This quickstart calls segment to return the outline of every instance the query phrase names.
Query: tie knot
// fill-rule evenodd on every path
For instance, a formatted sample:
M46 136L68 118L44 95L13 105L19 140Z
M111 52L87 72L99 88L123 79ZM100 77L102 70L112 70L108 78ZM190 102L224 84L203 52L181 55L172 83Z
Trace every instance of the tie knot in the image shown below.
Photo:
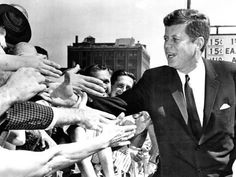
M190 78L189 75L185 75L186 82L189 82Z

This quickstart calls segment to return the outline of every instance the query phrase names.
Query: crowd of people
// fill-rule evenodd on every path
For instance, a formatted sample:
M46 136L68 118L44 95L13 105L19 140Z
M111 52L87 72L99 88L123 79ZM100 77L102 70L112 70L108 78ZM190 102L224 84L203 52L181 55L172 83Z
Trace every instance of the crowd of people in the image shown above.
M236 98L235 91L236 67L233 63L207 60L202 57L210 34L210 22L208 17L196 10L190 9L178 9L168 14L163 20L165 28L164 41L164 48L168 65L147 70L138 82L133 74L124 70L113 71L105 66L97 64L82 68L78 65L72 68L65 69L55 62L51 61L46 50L42 47L30 44L31 32L27 11L21 6L17 4L0 4L0 94L1 98L0 107L0 176L17 177L42 177L46 176L57 177L146 177L232 177L234 162L236 157L235 138L235 110Z
M0 176L24 177L28 176L42 176L59 175L57 172L80 161L85 158L107 147L119 146L128 144L130 139L134 134L136 127L135 125L120 126L120 122L123 120L124 114L117 117L111 114L91 108L87 106L88 94L102 96L106 93L104 84L101 80L76 73L81 69L77 66L63 73L60 69L60 65L50 60L42 47L36 47L28 43L31 37L31 30L26 10L21 6L17 4L1 4L0 7L1 52L0 56L1 80L1 104L0 115L1 147L0 151L3 161L0 162ZM54 132L54 129L62 128L64 133L70 135L69 130L74 125L96 131L100 134L92 139L81 139L75 142L57 143L53 136L61 138L59 132Z

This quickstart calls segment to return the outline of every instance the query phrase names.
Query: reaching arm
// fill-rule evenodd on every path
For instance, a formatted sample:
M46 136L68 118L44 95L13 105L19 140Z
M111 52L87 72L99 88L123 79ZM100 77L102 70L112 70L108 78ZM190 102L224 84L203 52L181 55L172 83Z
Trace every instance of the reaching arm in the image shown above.
M69 144L58 145L42 152L32 152L20 150L16 151L11 151L1 148L0 149L0 155L2 160L0 162L0 176L15 177L29 177L38 176L38 177L50 174L62 168L64 168L76 162L81 160L90 155L100 150L109 146L116 146L122 143L127 142L127 138L128 139L134 135L135 126L118 126L115 125L111 126L106 126L103 130L101 135L91 140L86 140L82 142L78 142Z
M146 71L143 76L133 88L124 92L124 93L116 97L98 97L93 95L89 95L90 99L89 98L88 106L90 106L97 109L117 115L121 114L119 113L124 111L126 115L134 114L139 112L142 111L147 111L149 110L151 105L149 97L153 97L155 91L153 87L153 83L151 82L155 82L151 79L150 73Z
M5 120L5 122L1 124L0 130L23 129L42 129L51 128L54 126L58 126L76 124L80 124L84 126L89 129L93 129L95 130L102 131L104 125L109 124L115 124L117 121L115 116L111 114L105 112L90 108L91 107L86 106L87 98L85 92L82 97L82 100L79 108L74 108L50 107L41 105L33 102L29 102L15 103L1 118Z
M33 56L18 56L5 54L1 54L0 57L0 69L4 71L15 71L22 67L30 67L34 68L38 70L44 75L49 76L55 77L59 78L62 73L60 70L58 70L61 66L58 64L52 61L45 59L47 58L43 55Z
M99 96L104 96L105 92L104 86L102 81L96 78L79 74L77 73L80 69L80 67L79 65L75 65L77 66L67 71L66 72L66 73L70 79L71 83L72 84L75 91L78 92L83 91L87 93Z

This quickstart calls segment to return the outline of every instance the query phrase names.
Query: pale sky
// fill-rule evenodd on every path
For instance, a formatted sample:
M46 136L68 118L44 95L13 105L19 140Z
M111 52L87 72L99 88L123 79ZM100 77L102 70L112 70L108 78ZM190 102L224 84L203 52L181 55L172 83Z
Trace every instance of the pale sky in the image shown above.
M166 64L163 48L163 37L164 33L163 20L164 16L175 9L187 7L187 0L1 0L1 3L16 3L25 7L28 12L32 31L32 37L30 43L44 47L48 50L50 59L57 62L63 66L67 66L67 46L72 44L75 39L75 35L79 35L79 43L86 37L91 35L96 38L96 42L115 42L115 39L133 37L135 40L147 45L147 51L151 58L151 67L154 67ZM191 8L200 10L209 16L211 20L211 25L236 25L235 15L236 1L234 0L191 0ZM236 29L235 28L233 32L236 33Z

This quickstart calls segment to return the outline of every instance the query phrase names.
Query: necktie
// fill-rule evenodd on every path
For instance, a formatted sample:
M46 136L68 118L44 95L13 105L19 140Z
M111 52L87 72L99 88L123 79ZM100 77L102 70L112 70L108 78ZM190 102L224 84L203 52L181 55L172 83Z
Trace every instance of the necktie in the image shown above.
M187 106L188 118L188 125L190 128L194 136L199 140L201 135L201 130L202 130L199 117L197 111L196 107L193 93L192 89L189 84L190 77L187 75L185 75L185 77L186 81L184 86L185 92L186 102Z

